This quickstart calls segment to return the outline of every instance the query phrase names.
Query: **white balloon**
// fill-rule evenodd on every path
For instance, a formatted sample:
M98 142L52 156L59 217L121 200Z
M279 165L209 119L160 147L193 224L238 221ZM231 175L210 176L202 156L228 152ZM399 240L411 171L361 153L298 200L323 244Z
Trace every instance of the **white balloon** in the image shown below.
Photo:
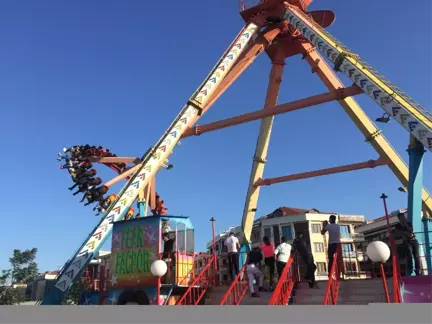
M369 258L374 262L384 263L385 262L389 259L390 255L390 249L387 244L381 241L375 241L370 243L367 247L366 253Z
M152 274L157 277L162 277L166 274L167 270L167 264L162 260L157 260L153 262L150 269Z

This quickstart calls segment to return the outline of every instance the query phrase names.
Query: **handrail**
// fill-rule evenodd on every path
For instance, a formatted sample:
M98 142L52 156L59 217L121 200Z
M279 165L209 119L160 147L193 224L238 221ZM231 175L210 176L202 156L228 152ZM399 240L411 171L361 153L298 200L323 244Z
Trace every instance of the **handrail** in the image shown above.
M248 288L248 282L246 270L247 264L247 259L246 261L233 281L218 305L239 305L245 295Z
M392 257L392 271L393 277L392 275L393 289L393 303L401 303L402 299L400 293L400 288L401 276L398 257L397 254L397 248L394 240L392 236L390 236L391 253Z
M213 263L216 262L216 255L213 255L209 262L206 265L199 274L200 275L196 276L186 291L181 298L177 301L176 305L198 305L207 290L208 287L211 283L211 281L215 282L215 273L211 273L209 277L207 273L213 270ZM195 290L198 290L198 296L195 296Z
M390 245L392 262L392 266L393 296L393 303L401 303L400 287L401 275L400 273L399 262L397 255L397 249L396 244L391 231L390 224L390 219L387 207L386 198L389 198L383 193L380 198L383 200L384 211L385 211L386 224Z
M293 289L296 282L296 272L297 268L295 262L294 263L295 254L292 254L290 257L283 270L268 305L287 305Z
M184 276L182 280L177 283L179 285L183 285L185 283L187 282L185 281L189 279L192 274L193 276L194 270L194 268L192 268L188 273L186 276Z
M341 247L340 243L339 243L333 259L332 266L328 282L325 293L323 305L336 305L338 297L339 292L340 280L340 275L339 258Z

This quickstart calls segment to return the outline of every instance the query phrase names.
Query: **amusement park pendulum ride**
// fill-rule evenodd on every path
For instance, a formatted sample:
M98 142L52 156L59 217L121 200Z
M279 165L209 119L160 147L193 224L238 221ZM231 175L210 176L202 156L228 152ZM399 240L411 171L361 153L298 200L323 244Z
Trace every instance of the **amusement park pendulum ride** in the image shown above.
M117 157L101 148L88 154L81 154L80 161L90 163L82 173L88 172L92 165L100 162L119 174L99 188L90 188L94 194L86 197L91 202L100 202L101 219L71 258L65 264L53 284L47 286L42 305L60 304L74 282L83 277L84 271L96 256L104 242L112 236L112 251L109 276L101 280L97 303L124 304L126 292L142 304L167 304L169 297L177 304L200 304L208 288L218 283L213 279L217 270L216 255L209 255L203 271L194 271L194 230L189 217L168 216L162 200L155 191L155 175L162 168L171 168L167 160L181 139L261 119L261 126L255 151L242 220L242 251L248 251L252 228L261 186L350 170L387 165L408 191L409 219L417 232L423 230L422 217L432 216L432 198L422 184L422 161L425 150L432 151L432 115L390 82L325 30L335 21L335 15L331 10L307 11L312 0L257 0L252 7L241 2L241 16L246 23L202 84L189 99L157 142L140 158ZM262 179L274 116L332 101L337 101L379 155L377 160L271 179ZM204 125L196 125L198 120L239 76L264 51L270 59L272 64L264 109ZM283 104L276 103L286 59L297 55L301 56L327 88L328 92ZM362 94L367 95L384 110L384 117L395 119L410 135L409 168L380 131L368 117L353 97ZM127 181L122 189L107 202L104 196L109 187L123 179ZM339 72L354 82L348 88L336 77ZM135 219L131 219L135 213L131 206L136 202L138 206ZM153 216L148 216L147 208L152 210ZM239 268L243 266L244 260L240 260ZM87 295L86 301L93 296Z

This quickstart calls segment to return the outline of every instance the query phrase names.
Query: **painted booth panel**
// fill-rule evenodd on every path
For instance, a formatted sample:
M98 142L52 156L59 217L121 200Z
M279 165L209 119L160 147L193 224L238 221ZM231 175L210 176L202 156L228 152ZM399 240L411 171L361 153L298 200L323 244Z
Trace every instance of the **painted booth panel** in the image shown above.
M112 243L112 252L111 259L112 265L111 269L112 273L111 283L113 288L140 287L157 287L157 278L152 275L150 269L153 262L158 259L159 247L158 248L159 238L159 219L149 217L137 220L115 223L113 228Z

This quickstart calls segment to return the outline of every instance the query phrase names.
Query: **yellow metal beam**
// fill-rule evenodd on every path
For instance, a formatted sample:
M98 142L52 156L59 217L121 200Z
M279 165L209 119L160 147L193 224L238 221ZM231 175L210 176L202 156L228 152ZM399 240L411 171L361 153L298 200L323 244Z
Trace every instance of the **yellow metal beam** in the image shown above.
M273 122L274 116L270 116L262 119L254 157L248 190L243 213L242 224L242 229L245 241L250 242L250 238L256 211L260 188L253 186L255 182L262 177L266 160ZM282 62L273 62L271 73L270 72L269 84L264 109L268 109L276 106L284 66L283 59Z
M432 151L432 113L422 107L411 98L368 64L325 30L304 13L295 7L285 3L286 8L285 19L295 28L313 45L327 58L335 65L334 69L342 72L352 80L356 84L372 99L409 132L419 140L428 150Z
M392 171L401 182L404 187L408 186L408 167L400 156L376 127L359 105L351 96L339 101L345 111L357 127L362 132L366 139L374 148L381 157L390 161L389 166ZM313 46L308 43L303 43L302 46L308 62L319 77L330 91L345 87L343 83L339 80L334 71L319 54L315 51ZM432 197L424 187L422 191L423 209L425 215L432 215Z

